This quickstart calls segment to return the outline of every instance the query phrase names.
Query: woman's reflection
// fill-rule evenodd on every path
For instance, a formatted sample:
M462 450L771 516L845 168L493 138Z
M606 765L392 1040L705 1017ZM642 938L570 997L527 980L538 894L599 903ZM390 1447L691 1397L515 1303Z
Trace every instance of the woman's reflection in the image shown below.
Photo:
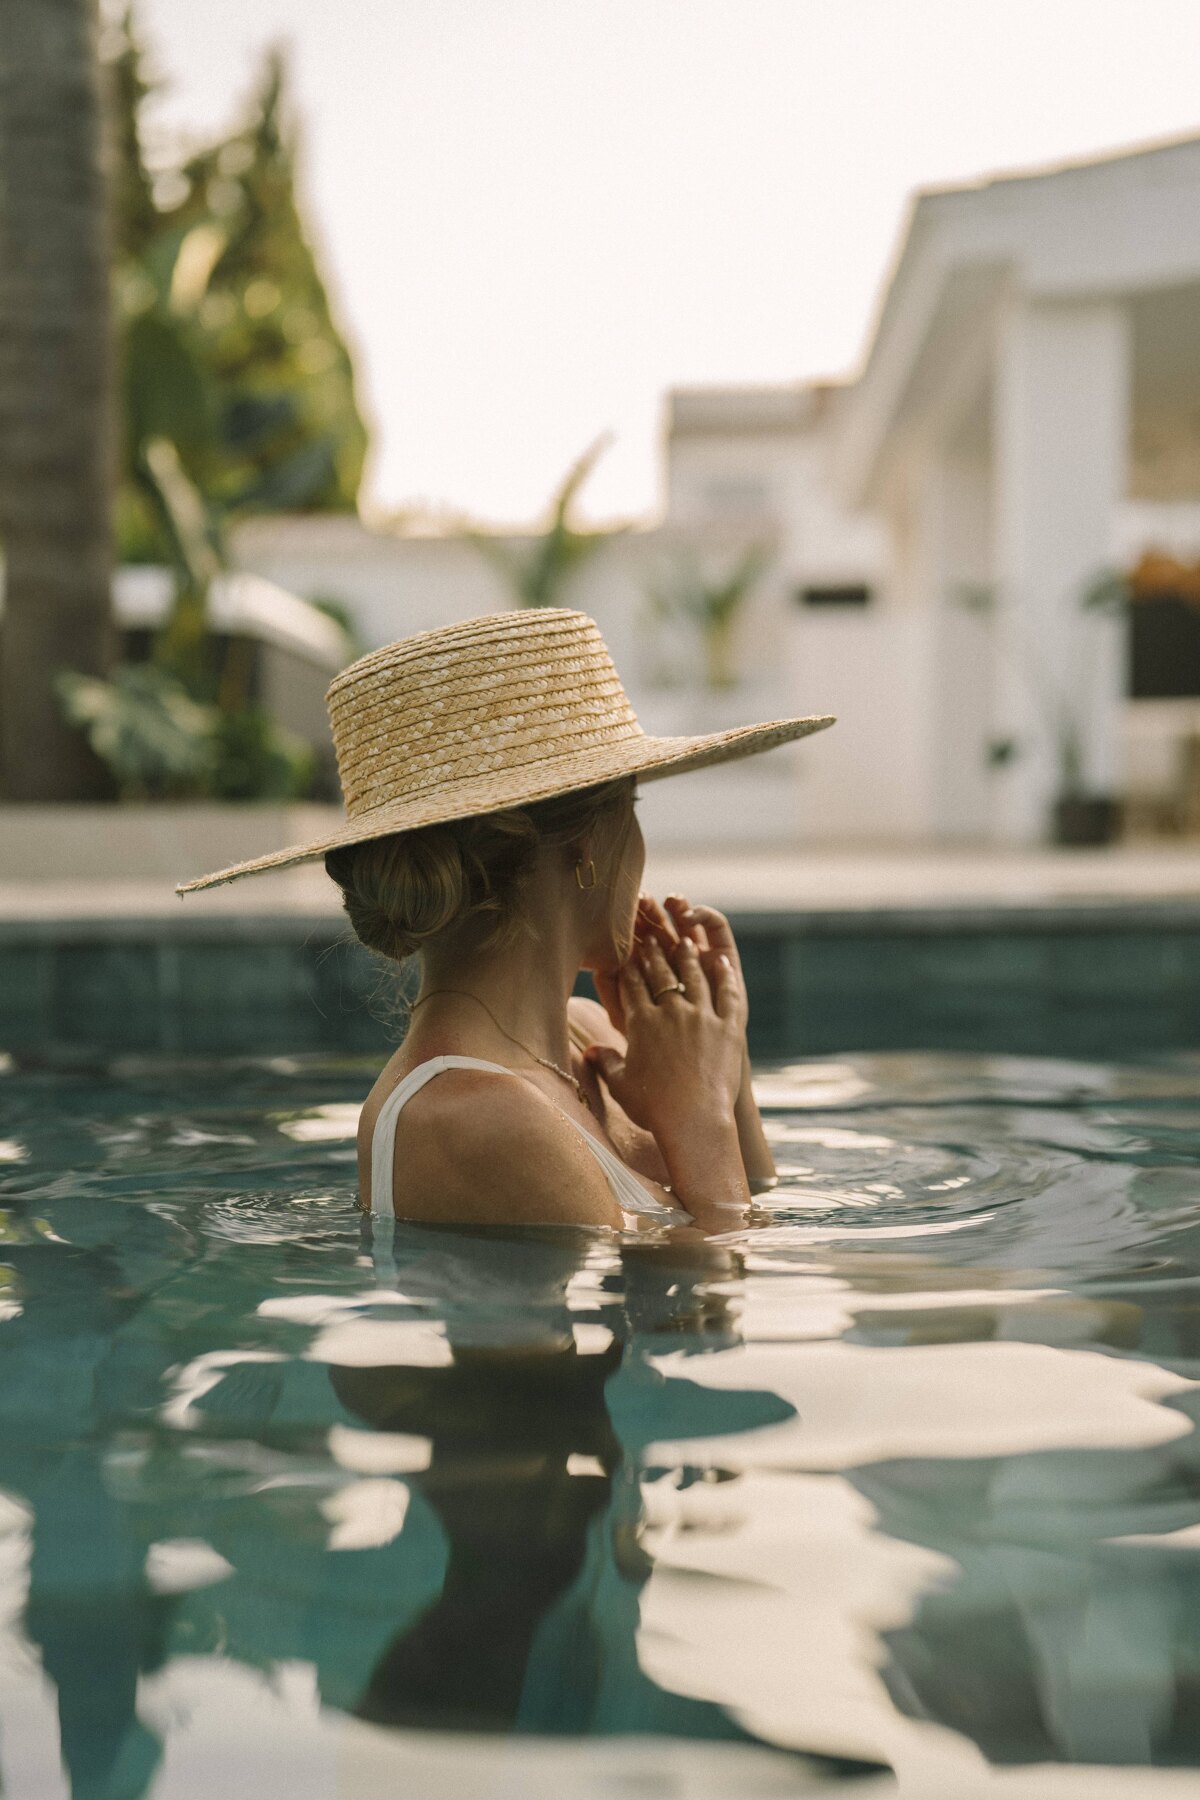
M407 1478L436 1511L450 1545L445 1577L438 1599L391 1643L375 1668L356 1710L375 1723L444 1729L573 1733L646 1730L738 1740L747 1736L719 1707L663 1691L640 1672L637 1659L638 1594L650 1567L639 1546L638 1450L653 1437L687 1434L678 1404L692 1384L639 1375L633 1365L683 1332L721 1347L737 1340L728 1302L712 1286L737 1271L731 1252L689 1233L627 1243L580 1306L567 1307L566 1288L597 1244L588 1234L550 1229L483 1233L399 1227L399 1240L440 1238L469 1291L482 1267L505 1263L514 1297L523 1296L524 1341L497 1346L455 1342L451 1367L332 1367L331 1380L343 1406L374 1430L428 1437L433 1447L427 1470ZM791 1412L771 1395L722 1394L733 1431ZM702 1432L712 1435L714 1394L708 1393ZM613 1426L614 1409L636 1441L624 1443ZM622 1380L629 1391L621 1408L609 1404ZM407 1290L403 1255L398 1256L399 1278Z
M620 1362L621 1346L615 1340L600 1354L581 1355L574 1344L542 1350L458 1350L452 1367L441 1369L371 1368L330 1371L343 1404L375 1429L426 1435L433 1445L429 1468L411 1479L435 1509L450 1543L442 1592L431 1608L391 1644L372 1677L358 1711L375 1722L442 1729L504 1730L516 1723L534 1635L547 1610L580 1573L589 1523L606 1507L620 1451L604 1406L604 1383ZM596 1672L582 1651L562 1673L563 1683L584 1705ZM586 1473L572 1464L586 1458Z
M76 1800L119 1793L133 1798L148 1791L161 1754L159 1738L136 1715L137 1682L162 1663L175 1601L152 1591L144 1575L146 1547L128 1510L112 1497L106 1477L106 1427L115 1392L156 1392L168 1358L149 1351L136 1364L128 1359L114 1382L122 1332L143 1301L135 1281L150 1285L179 1255L175 1229L149 1214L89 1196L86 1212L71 1200L42 1198L38 1210L45 1224L34 1229L16 1200L6 1200L8 1232L26 1240L4 1244L4 1261L20 1305L0 1326L0 1488L29 1506L32 1524L24 1629L56 1691L62 1756Z
M648 1481L684 1487L703 1471L652 1466L651 1445L734 1433L791 1417L790 1405L767 1391L718 1391L686 1379L687 1357L738 1343L736 1253L686 1232L626 1240L575 1229L398 1227L373 1245L383 1307L347 1304L362 1355L337 1355L338 1329L258 1361L265 1319L242 1356L221 1350L218 1376L180 1410L179 1319L188 1317L177 1237L163 1224L160 1241L131 1244L120 1220L103 1221L112 1244L87 1248L61 1241L81 1223L62 1217L58 1237L6 1249L20 1285L22 1312L0 1326L0 1482L34 1513L31 1584L24 1625L57 1689L65 1757L77 1793L149 1792L161 1745L136 1716L138 1680L179 1654L207 1654L257 1670L300 1659L313 1665L324 1704L382 1725L416 1729L747 1740L716 1684L711 1700L667 1690L640 1667L641 1595L652 1565L643 1547L643 1493ZM429 1442L427 1467L403 1476L412 1501L399 1532L343 1548L329 1524L337 1499L386 1484L346 1481L346 1471L379 1469L397 1434ZM197 1540L217 1552L228 1573L218 1584L159 1594L146 1577L146 1554L165 1540ZM254 1317L254 1270L238 1243L205 1263L205 1294L222 1271L238 1301L221 1334ZM393 1335L406 1321L444 1325L445 1366L396 1366ZM211 1314L195 1344L202 1363L213 1342ZM358 1439L358 1461L340 1459L347 1436ZM69 1386L48 1396L46 1386L57 1373ZM685 1351L664 1374L659 1355ZM730 1648L713 1641L714 1671Z

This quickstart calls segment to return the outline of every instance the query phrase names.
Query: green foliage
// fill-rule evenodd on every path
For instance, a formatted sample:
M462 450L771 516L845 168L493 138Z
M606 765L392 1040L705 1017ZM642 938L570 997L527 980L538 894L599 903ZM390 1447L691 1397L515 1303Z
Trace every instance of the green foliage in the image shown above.
M158 520L174 568L176 584L173 602L165 625L155 641L154 661L184 682L198 698L209 698L205 677L211 660L207 610L208 588L220 565L212 544L202 500L186 476L174 444L162 437L147 442L139 467L139 483Z
M315 772L314 756L308 744L279 727L261 706L247 705L234 712L218 712L215 733L215 757L208 793L215 799L233 801L256 800L286 800L301 797L310 790Z
M1112 614L1122 612L1132 601L1133 595L1131 582L1123 572L1104 568L1085 587L1081 596L1081 604L1086 611Z
M660 618L682 617L703 629L723 626L738 612L769 563L770 553L766 546L754 545L720 577L706 573L694 559L681 557L668 584L657 584L646 590L651 606Z
M355 660L363 654L366 647L361 638L353 611L346 602L334 595L309 596L308 603L333 621L341 630L345 643L345 657L347 662Z
M279 727L251 697L248 646L235 639L222 648L209 627L207 602L228 522L253 511L353 508L366 448L348 352L335 326L297 208L282 59L272 54L245 123L229 137L152 179L143 156L138 117L149 83L129 11L103 35L113 101L115 286L122 341L124 432L122 477L114 511L121 559L170 564L175 576L175 598L148 663L124 666L107 682L67 671L56 684L64 711L110 770L121 798L289 799L309 792L316 769L309 747Z
M57 676L57 688L67 718L84 731L93 750L110 771L121 800L201 799L224 800L285 800L301 797L311 789L315 763L309 745L281 729L259 705L245 705L233 710L195 700L175 674L155 663L121 666L110 681L66 671Z
M953 588L951 595L953 601L960 609L977 617L992 618L997 610L996 593L993 585L980 582L961 582Z
M680 557L666 582L657 583L647 588L647 599L654 615L663 620L681 619L697 629L703 644L708 685L718 689L734 686L737 680L733 652L733 633L738 614L771 560L770 547L757 543L744 552L721 576L709 573L693 557Z
M178 680L151 664L119 667L110 681L64 670L55 681L67 719L84 731L93 750L113 775L119 799L188 796L206 791L212 767L215 709L196 703Z
M208 533L217 545L227 522L252 512L353 509L367 445L348 350L336 328L295 199L293 134L289 125L285 68L278 51L269 56L246 120L233 134L150 180L138 131L138 111L150 87L129 13L106 39L115 102L117 295L122 324L125 428L124 477L115 512L123 560L175 560L175 550L145 466L147 446L162 439L174 446L183 474L203 500Z
M136 256L156 235L160 219L154 202L150 175L145 164L138 132L138 119L142 103L155 85L147 76L135 43L132 9L127 6L122 16L102 33L101 55L108 68L109 116L113 153L110 186L115 234L124 251Z
M474 530L466 535L500 574L521 608L562 606L565 588L582 565L590 558L605 534L580 531L571 524L570 516L576 497L610 439L602 435L573 464L552 499L547 527L527 549L518 552L500 538Z

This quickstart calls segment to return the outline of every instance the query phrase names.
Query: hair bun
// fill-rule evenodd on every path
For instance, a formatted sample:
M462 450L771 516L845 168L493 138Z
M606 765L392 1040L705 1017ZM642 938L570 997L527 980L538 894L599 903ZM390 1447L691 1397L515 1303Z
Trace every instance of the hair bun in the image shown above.
M415 953L426 940L450 928L472 909L463 849L452 830L441 825L353 847L353 854L335 850L326 859L326 868L343 889L343 904L357 936L368 947L396 961Z
M325 870L343 891L343 905L357 936L369 949L401 962L442 934L478 921L482 944L491 945L518 928L518 902L521 889L534 867L541 844L576 844L603 820L632 815L633 778L626 776L590 789L577 791L526 807L466 818L337 848L325 854Z

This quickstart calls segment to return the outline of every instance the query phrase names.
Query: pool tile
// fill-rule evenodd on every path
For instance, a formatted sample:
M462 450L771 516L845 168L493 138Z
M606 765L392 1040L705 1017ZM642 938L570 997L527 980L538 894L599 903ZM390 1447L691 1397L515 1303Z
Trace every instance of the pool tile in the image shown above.
M54 946L45 942L25 945L0 947L0 1049L32 1049L45 1045L52 1033L52 1015Z
M160 1045L160 998L157 948L151 940L129 943L74 943L57 946L53 958L53 981L50 1019L53 1041L116 1048Z
M851 925L734 917L750 995L750 1040L755 1056L930 1047L1107 1056L1200 1045L1200 931L1185 920L1116 930L1111 919L1090 927L981 929L968 923L920 932L857 920ZM352 940L315 931L311 936L178 936L147 923L145 930L118 940L56 942L42 937L0 945L0 1048L36 1049L64 1045L211 1052L333 1051L385 1056L403 1032L396 974Z
M403 1017L400 999L405 979L411 986L414 976L403 977L352 940L304 946L310 1003L323 1045L344 1050L388 1053L403 1034Z

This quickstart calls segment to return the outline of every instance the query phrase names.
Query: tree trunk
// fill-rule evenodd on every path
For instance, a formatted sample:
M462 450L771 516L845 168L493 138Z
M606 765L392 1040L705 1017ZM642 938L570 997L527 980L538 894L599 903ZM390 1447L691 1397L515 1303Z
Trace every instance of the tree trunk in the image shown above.
M105 674L113 656L111 495L114 425L108 208L95 0L0 0L0 536L5 558L5 599L0 646L0 795L10 800L41 801L89 798L110 791L105 775L78 732L65 724L51 682L61 667Z

